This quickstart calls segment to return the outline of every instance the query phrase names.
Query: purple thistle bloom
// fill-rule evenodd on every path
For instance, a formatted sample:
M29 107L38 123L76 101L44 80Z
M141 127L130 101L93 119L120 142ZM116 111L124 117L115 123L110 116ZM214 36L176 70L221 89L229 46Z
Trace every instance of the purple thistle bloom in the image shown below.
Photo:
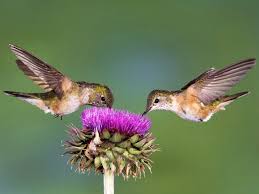
M81 116L82 123L84 128L87 129L97 130L101 132L105 129L113 133L116 132L127 135L135 135L133 134L145 135L149 130L151 126L151 122L147 117L121 110L119 110L108 108L101 108L93 107L95 108L85 109L83 112Z
M114 174L115 173L124 176L124 178L134 177L135 178L140 177L145 174L145 169L151 170L152 165L151 164L150 155L159 150L156 144L154 144L155 139L149 131L152 122L146 117L138 114L131 113L126 111L108 108L102 108L92 107L94 108L85 109L82 114L81 117L83 128L81 129L71 126L69 132L71 139L65 142L65 153L71 155L69 162L74 167L80 172L84 173L93 169L98 173L100 172L105 174L110 173Z

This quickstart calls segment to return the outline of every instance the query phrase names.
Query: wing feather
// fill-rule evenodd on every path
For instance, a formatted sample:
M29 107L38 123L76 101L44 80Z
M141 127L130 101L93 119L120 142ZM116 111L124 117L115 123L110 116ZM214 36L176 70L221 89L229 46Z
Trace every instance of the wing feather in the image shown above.
M247 59L231 65L219 70L207 71L190 83L188 87L185 86L184 89L187 89L193 95L197 96L204 104L208 104L221 97L242 79L247 73L250 69L254 67L256 63L256 59Z
M18 66L24 73L26 75L36 84L38 85L47 92L53 90L59 95L61 95L63 91L62 90L62 81L65 79L70 81L71 83L70 79L65 76L56 69L53 67L47 64L43 61L39 59L23 49L13 45L10 45L11 51L15 54L18 59L16 62Z

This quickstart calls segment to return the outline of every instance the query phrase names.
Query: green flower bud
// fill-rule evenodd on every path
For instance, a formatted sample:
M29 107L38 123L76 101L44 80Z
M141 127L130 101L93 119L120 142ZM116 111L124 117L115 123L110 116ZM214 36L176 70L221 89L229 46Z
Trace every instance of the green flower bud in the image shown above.
M96 169L100 167L102 164L100 158L101 157L96 157L94 160L94 165Z
M110 132L106 129L102 131L102 138L105 139L109 139L111 136Z
M109 166L108 161L110 160L106 157L102 156L100 156L100 160L103 168L106 170L108 170Z
M134 148L129 148L128 151L130 154L137 155L141 154L141 151Z
M111 142L117 143L122 141L123 137L120 133L114 133L112 137L110 139Z
M133 145L138 148L140 148L146 143L147 139L145 138L143 139L138 142L134 144Z
M106 153L107 157L111 160L109 161L114 161L115 159L112 151L111 150L107 150Z
M130 160L133 160L134 158L134 156L127 151L126 150L123 154L123 156Z
M140 138L138 134L136 134L130 137L130 142L133 144L137 142L138 140L139 142L139 138Z
M117 145L120 147L123 148L127 148L131 146L131 142L128 140L126 140Z
M113 147L112 150L121 154L126 150L123 148L117 147Z

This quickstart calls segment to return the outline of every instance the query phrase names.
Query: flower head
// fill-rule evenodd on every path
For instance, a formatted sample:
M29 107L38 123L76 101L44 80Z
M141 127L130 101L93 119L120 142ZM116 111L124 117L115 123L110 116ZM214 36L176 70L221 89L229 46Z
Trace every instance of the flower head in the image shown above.
M93 129L97 130L101 132L105 129L106 129L110 132L117 132L126 135L132 135L136 134L143 135L147 133L151 126L151 121L146 117L136 114L127 112L127 111L118 110L107 108L97 108L95 107L90 109L86 109L82 114L81 118L82 122L84 128L89 129Z
M83 129L78 129L72 126L69 132L71 136L71 141L66 141L65 145L66 153L71 155L69 162L74 167L80 172L90 171L93 167L96 172L112 171L122 175L127 178L130 176L139 177L145 172L145 168L151 169L151 165L152 161L148 158L153 152L157 151L157 147L154 143L154 138L149 131L152 122L146 117L125 111L107 108L91 108L83 111L81 118L82 120Z

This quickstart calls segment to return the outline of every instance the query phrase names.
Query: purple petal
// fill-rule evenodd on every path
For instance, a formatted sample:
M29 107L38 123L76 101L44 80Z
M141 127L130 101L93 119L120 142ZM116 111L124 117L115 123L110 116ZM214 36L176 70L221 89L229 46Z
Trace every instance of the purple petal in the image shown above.
M84 128L95 130L102 132L103 129L107 129L111 132L118 132L122 134L129 135L138 134L142 135L146 134L149 130L151 126L151 122L147 117L137 114L131 113L126 111L113 109L109 108L102 108L92 107L94 108L86 109L84 110L81 116L82 123Z

